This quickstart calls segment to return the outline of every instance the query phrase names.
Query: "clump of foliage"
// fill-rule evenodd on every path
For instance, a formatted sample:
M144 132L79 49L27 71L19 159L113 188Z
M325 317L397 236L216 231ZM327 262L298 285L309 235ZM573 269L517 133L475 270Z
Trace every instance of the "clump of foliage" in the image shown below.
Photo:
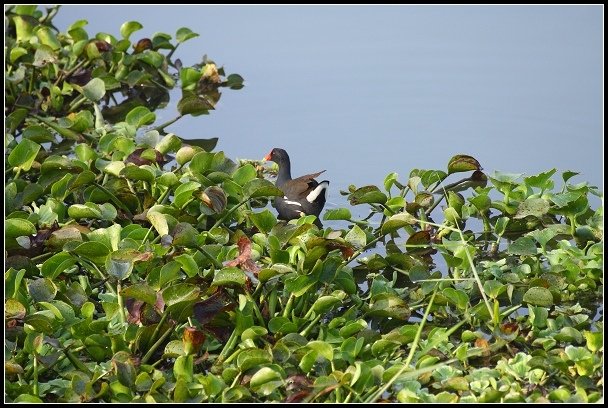
M354 220L349 207L325 210L326 229L316 228L312 215L284 224L266 206L268 199L282 193L267 179L257 162L235 162L214 150L215 140L182 139L164 130L173 121L154 127L154 110L166 106L171 88L181 86L180 116L207 114L220 97L219 87L242 88L241 76L227 75L210 60L188 68L171 59L178 44L197 35L184 27L173 36L163 33L131 43L131 36L142 26L135 21L123 24L120 39L102 33L90 38L80 20L62 34L51 25L57 7L42 12L35 6L7 7L6 79L5 260L5 391L9 402L222 402L265 401L362 402L385 401L412 402L595 402L603 397L603 312L603 208L590 209L588 195L601 195L593 185L570 182L577 173L563 172L561 189L555 187L555 169L533 176L497 173L487 176L473 157L457 154L443 170L413 169L405 180L391 172L380 186L351 186L343 193L351 205L369 207L370 217ZM447 177L470 172L470 176L446 185ZM332 224L344 223L348 228L332 229Z

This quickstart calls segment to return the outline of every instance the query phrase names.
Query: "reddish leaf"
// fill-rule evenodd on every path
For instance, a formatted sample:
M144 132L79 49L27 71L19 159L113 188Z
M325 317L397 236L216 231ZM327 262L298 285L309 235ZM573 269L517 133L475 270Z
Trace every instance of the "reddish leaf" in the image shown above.
M205 300L196 303L193 307L193 316L197 319L200 324L204 325L209 322L219 313L223 311L232 306L224 296L223 292L217 292Z
M159 290L156 294L156 301L154 307L159 313L162 313L164 309L165 305L165 303L162 296L162 292L160 291Z
M144 51L144 50L151 49L153 48L153 44L151 40L148 38L141 38L134 46L134 53L140 53Z
M261 269L251 258L251 242L246 236L242 236L238 241L239 255L238 257L232 260L225 263L225 266L230 267L235 267L240 265L242 269L257 274Z
M300 402L306 397L311 394L309 390L302 390L297 392L296 392L287 396L287 397L284 402L289 403L296 402Z
M198 330L194 327L186 327L183 333L182 339L184 344L184 349L187 354L197 354L201 347L204 341L206 336L203 332Z
M99 52L106 52L111 50L112 46L107 42L103 40L97 40L96 39L95 44Z
M140 300L135 300L131 298L127 298L125 302L129 315L127 319L129 323L137 324L141 324L141 319L142 307L146 303Z
M354 251L351 245L349 244L344 244L340 242L332 240L330 241L328 240L326 248L331 251L335 249L339 249L341 251L343 258L347 259L351 257L354 253Z
M155 150L155 159L154 161L144 157L142 157L142 154L149 149L145 148L139 148L132 152L127 158L126 163L132 163L139 166L146 164L152 164L155 162L161 165L165 162L163 155L159 151Z

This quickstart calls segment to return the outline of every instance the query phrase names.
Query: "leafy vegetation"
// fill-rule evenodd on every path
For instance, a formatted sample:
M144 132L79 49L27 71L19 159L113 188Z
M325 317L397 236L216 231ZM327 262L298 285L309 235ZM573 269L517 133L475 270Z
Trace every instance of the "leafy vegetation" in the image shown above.
M221 402L264 401L363 402L386 401L411 402L596 402L603 397L603 208L590 209L589 194L601 196L598 189L585 183L572 184L575 172L565 171L557 188L554 169L534 176L501 173L485 174L473 156L455 155L444 170L413 169L405 180L391 172L380 186L352 186L342 193L351 205L369 208L369 217L354 220L349 207L325 210L325 229L316 228L312 215L288 223L278 222L267 201L281 192L265 177L268 170L253 160L236 163L215 149L215 140L183 139L164 130L181 116L208 114L220 97L219 87L242 88L244 79L235 74L226 76L210 59L188 68L172 58L179 44L198 35L185 28L132 42L133 34L143 27L133 20L120 27L121 39L102 33L90 38L81 19L62 34L51 25L57 7L42 12L35 6L13 6L6 9L9 25L6 45L5 294L5 393L10 402ZM178 118L155 127L155 110L165 106L174 87L181 87ZM471 174L450 184L445 181L461 174ZM337 219L348 228L333 229Z

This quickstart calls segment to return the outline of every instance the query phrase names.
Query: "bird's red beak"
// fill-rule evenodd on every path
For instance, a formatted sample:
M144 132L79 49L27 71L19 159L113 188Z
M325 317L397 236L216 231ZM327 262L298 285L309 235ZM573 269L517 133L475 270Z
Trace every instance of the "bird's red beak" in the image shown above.
M265 156L263 160L267 161L271 160L271 156L272 152L269 153Z

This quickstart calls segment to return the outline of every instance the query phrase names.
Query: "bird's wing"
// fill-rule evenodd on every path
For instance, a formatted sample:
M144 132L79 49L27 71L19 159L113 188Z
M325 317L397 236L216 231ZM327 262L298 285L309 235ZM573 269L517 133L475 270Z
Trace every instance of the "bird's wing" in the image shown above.
M309 191L315 188L319 184L314 178L326 171L324 170L317 173L308 174L289 181L284 184L281 188L285 194L286 197L296 199L301 199L306 197Z

